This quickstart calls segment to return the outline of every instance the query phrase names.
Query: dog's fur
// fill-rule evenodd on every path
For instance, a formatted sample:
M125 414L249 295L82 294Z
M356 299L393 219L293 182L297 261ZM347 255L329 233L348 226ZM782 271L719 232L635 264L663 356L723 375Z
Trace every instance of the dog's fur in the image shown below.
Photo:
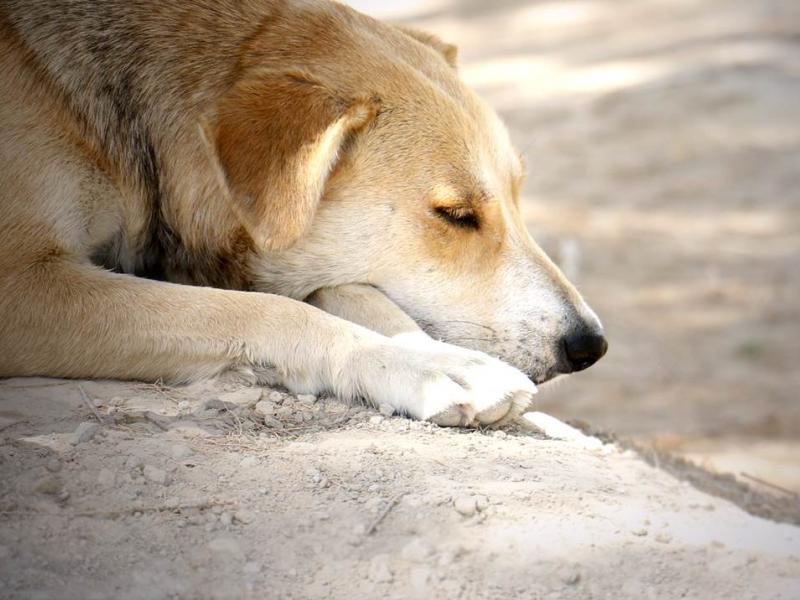
M194 0L167 4L146 0L0 0L0 376L26 375L183 381L246 368L296 390L357 396L445 424L495 423L527 409L535 385L520 371L479 351L497 355L541 382L564 370L559 342L576 323L600 324L573 288L528 236L517 207L522 168L499 119L458 80L455 49L433 36L380 23L341 5L321 0Z

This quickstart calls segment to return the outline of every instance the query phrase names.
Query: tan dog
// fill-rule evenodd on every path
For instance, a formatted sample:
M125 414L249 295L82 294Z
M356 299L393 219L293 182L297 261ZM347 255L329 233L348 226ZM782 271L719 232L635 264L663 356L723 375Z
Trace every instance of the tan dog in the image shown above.
M245 368L299 392L327 391L389 405L410 415L450 425L500 422L528 408L535 386L518 368L537 382L590 365L606 351L598 319L527 234L517 206L522 169L499 118L457 79L454 49L432 36L383 24L338 4L317 0L194 0L167 4L146 0L0 0L0 376L44 375L68 377L185 381ZM317 290L310 301L368 329L301 302Z

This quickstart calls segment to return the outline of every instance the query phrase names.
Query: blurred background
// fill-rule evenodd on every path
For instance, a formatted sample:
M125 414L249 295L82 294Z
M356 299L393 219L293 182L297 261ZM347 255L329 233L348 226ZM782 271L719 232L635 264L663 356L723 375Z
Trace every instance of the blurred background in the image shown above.
M524 193L525 218L534 237L557 260L604 321L610 343L609 355L593 368L539 394L540 410L681 455L717 472L731 473L766 492L800 491L800 3L796 0L404 0L394 1L353 0L347 3L373 16L428 30L459 46L461 76L500 112L528 163L529 174Z

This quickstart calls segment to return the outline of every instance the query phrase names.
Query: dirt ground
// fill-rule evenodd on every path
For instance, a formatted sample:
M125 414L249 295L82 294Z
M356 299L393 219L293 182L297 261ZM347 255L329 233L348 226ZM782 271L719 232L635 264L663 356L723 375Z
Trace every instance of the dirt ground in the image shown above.
M297 397L227 379L181 388L114 382L78 382L38 379L0 381L0 598L475 598L759 598L800 598L800 530L798 526L800 479L800 374L794 365L800 346L800 15L797 2L714 0L431 1L390 3L365 0L353 3L378 16L396 18L438 33L461 46L462 73L505 118L530 167L524 204L533 234L557 257L603 319L610 339L610 354L595 367L539 394L539 410L633 440L644 448L644 460L626 446L550 439L523 423L499 432L446 430L327 398ZM653 449L671 450L722 472L754 476L788 491L753 483L753 491L681 467Z
M128 598L477 598L770 598L792 600L800 590L800 528L751 516L729 502L705 494L616 446L552 440L521 426L493 432L446 429L338 402L216 382L177 389L147 385L14 379L0 383L0 401L4 417L0 463L3 475L0 499L0 597L81 599Z

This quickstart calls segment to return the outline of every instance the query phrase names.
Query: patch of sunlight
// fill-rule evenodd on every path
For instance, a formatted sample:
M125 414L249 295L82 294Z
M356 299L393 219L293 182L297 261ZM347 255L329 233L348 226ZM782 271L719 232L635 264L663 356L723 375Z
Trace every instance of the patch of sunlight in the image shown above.
M567 95L585 95L609 93L644 84L666 76L675 71L679 65L653 61L619 61L579 68L570 67L559 61L525 54L466 65L462 68L462 76L468 84L480 90L490 90L493 104L501 108L509 104L516 105L521 98L528 100Z
M595 3L580 1L562 1L564 0L526 6L515 12L510 20L512 25L518 24L525 27L533 27L547 29L572 27L585 24L594 19L602 12L600 7Z
M785 214L779 211L762 209L746 210L714 211L704 214L688 210L660 210L629 208L605 207L600 210L591 210L555 207L551 203L523 201L523 214L527 223L543 225L558 230L570 231L575 226L583 230L591 230L593 234L613 236L622 231L627 235L633 232L646 234L677 235L683 232L694 238L707 238L719 235L740 235L767 238L785 233L788 225Z

